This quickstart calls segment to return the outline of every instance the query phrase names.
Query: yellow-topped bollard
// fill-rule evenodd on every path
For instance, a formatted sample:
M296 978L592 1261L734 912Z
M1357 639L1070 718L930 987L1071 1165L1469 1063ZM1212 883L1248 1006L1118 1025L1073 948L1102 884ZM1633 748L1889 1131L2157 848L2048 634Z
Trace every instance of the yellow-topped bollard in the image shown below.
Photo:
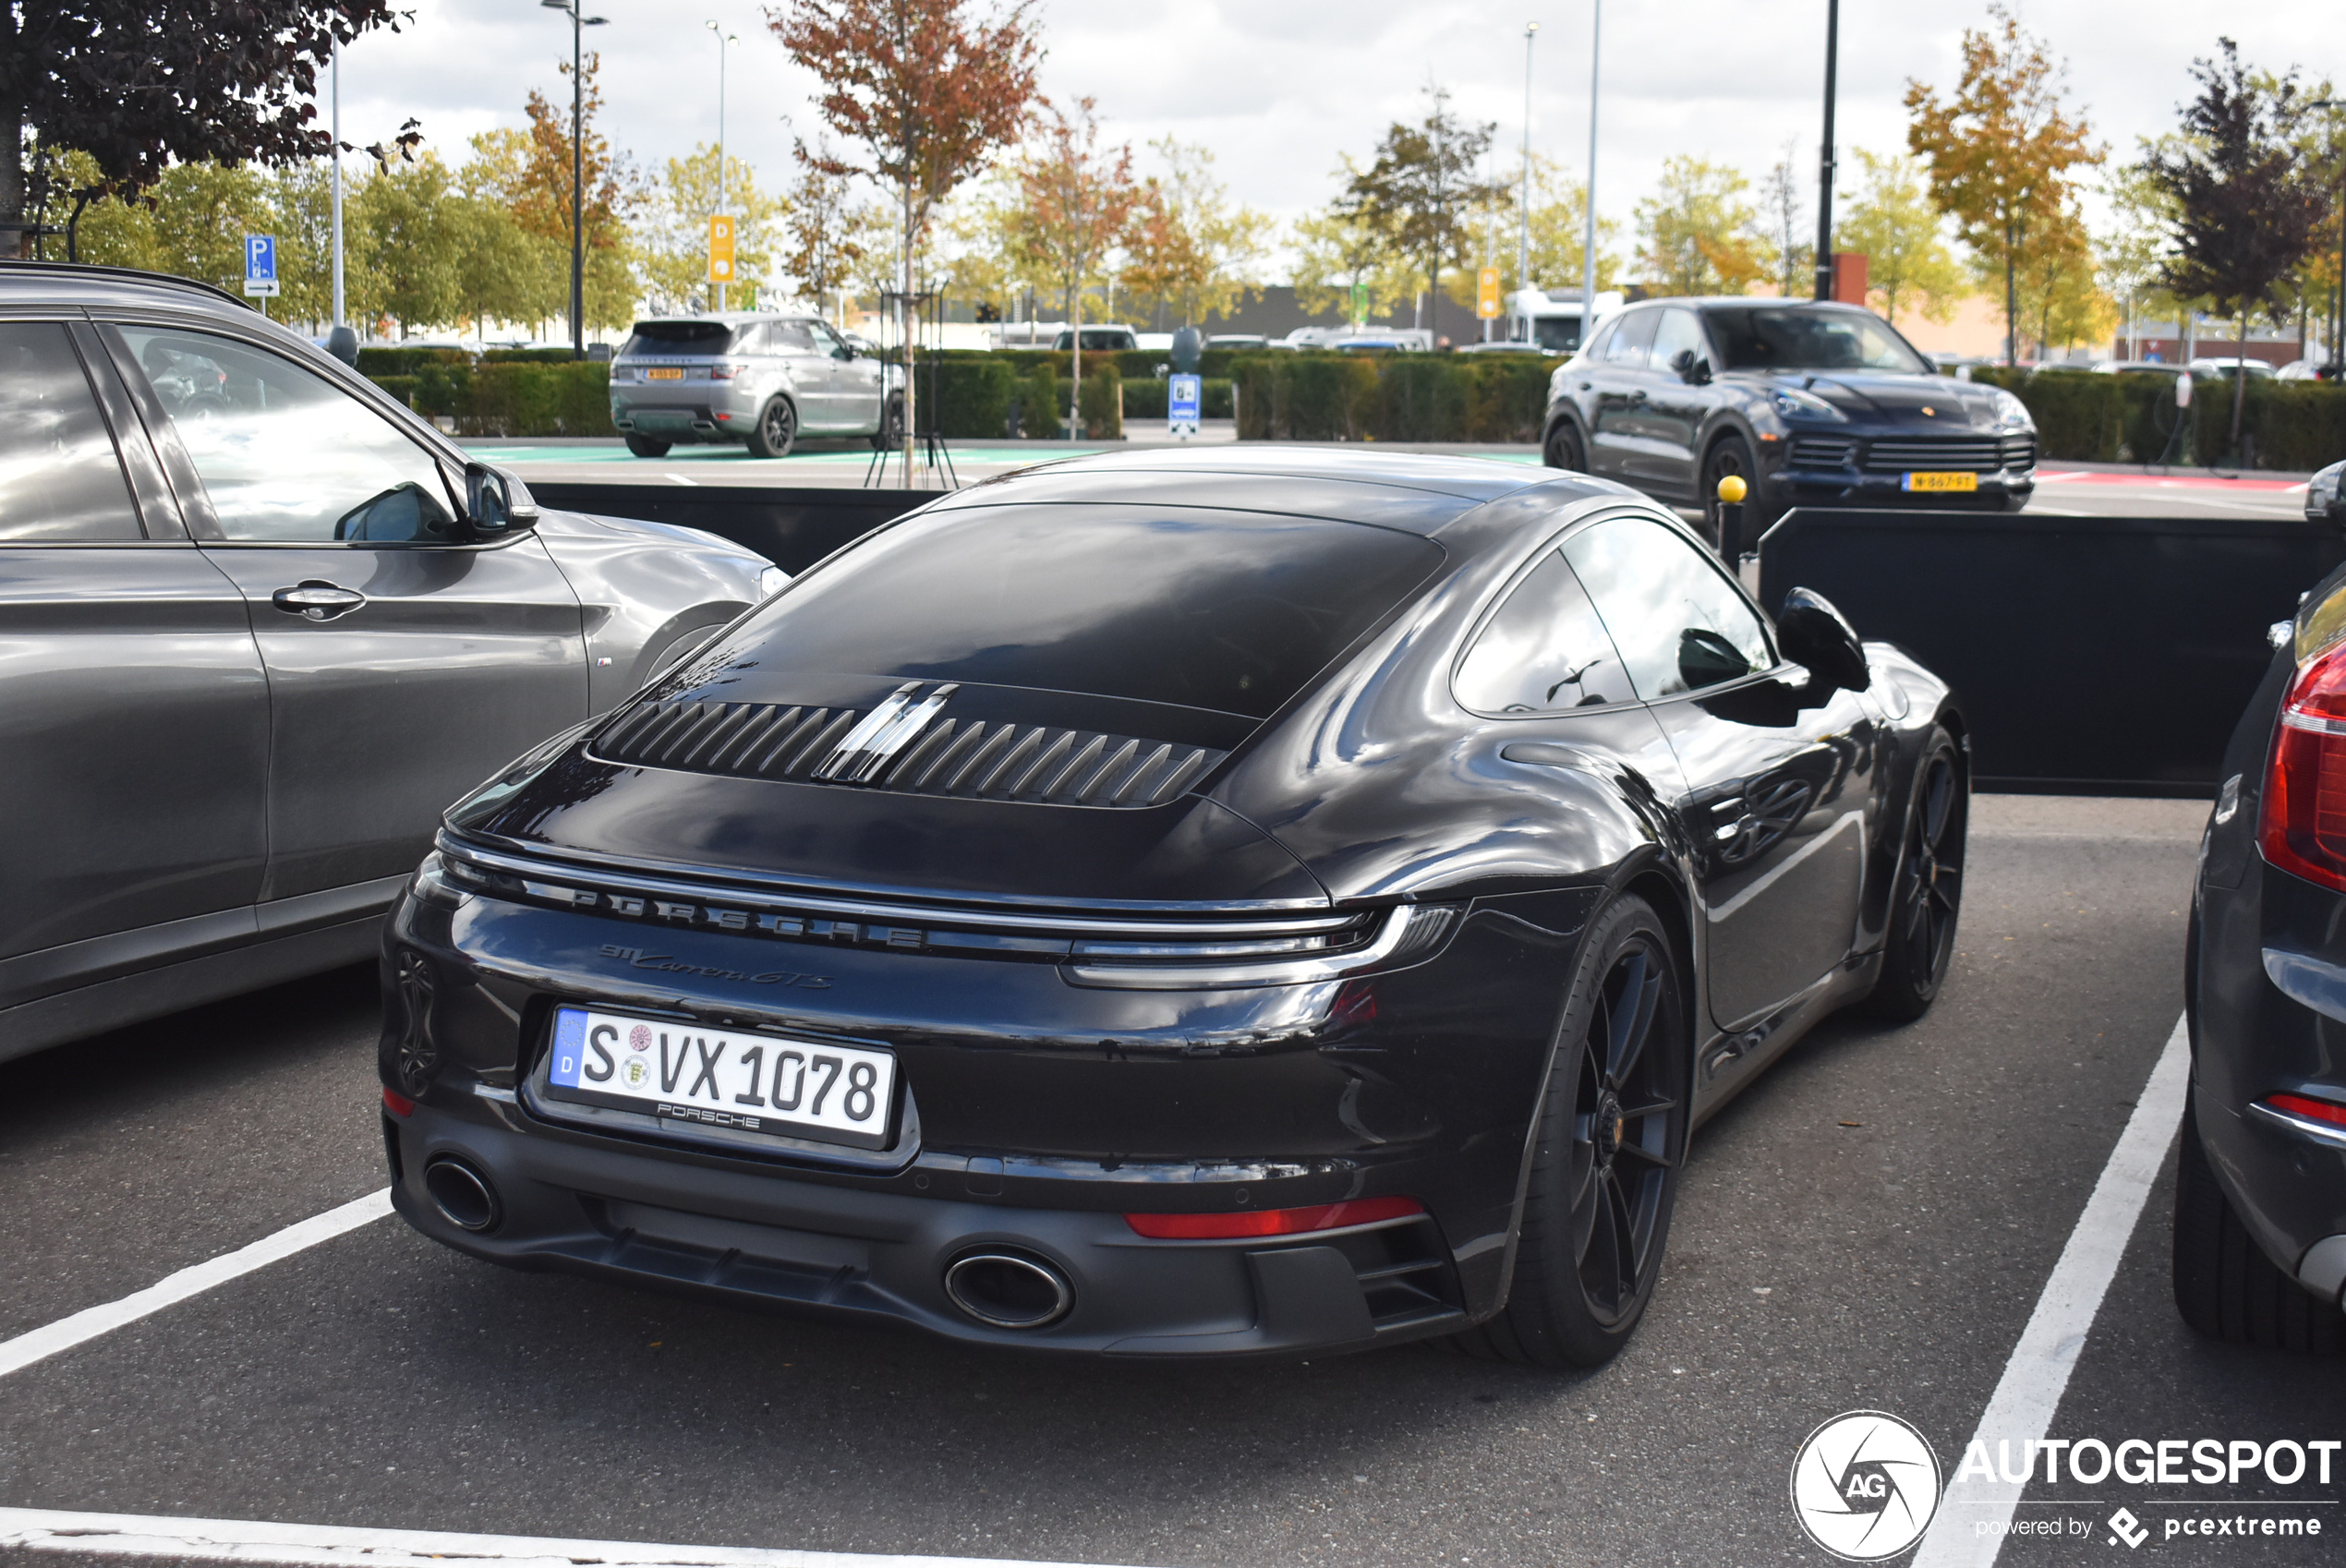
M1747 493L1747 484L1740 475L1728 474L1719 478L1716 488L1718 505L1716 512L1715 547L1731 572L1737 570L1742 548L1743 504Z
M1739 475L1726 475L1720 479L1717 486L1717 498L1722 503L1732 504L1741 503L1747 498L1747 488L1746 482Z

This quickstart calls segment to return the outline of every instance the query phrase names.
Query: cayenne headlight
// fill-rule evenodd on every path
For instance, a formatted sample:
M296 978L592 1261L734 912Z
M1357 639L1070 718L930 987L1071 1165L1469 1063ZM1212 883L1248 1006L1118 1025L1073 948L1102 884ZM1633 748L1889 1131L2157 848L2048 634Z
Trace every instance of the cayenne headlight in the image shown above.
M760 571L757 581L757 601L762 602L777 594L792 581L791 574L778 565L768 565Z
M1779 416L1790 421L1822 420L1845 423L1845 416L1831 403L1805 390L1776 387L1770 392L1770 404Z
M1999 391L1994 401L1994 407L1999 428L2007 430L2031 430L2035 428L2033 419L2025 404L2016 396L2007 392Z

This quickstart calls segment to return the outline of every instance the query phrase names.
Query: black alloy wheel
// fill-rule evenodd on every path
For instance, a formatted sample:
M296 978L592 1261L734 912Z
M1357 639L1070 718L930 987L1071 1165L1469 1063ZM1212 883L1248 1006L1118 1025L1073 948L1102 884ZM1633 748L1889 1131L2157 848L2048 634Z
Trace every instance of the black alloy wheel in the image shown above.
M2305 1289L2270 1260L2229 1201L2210 1164L2196 1128L2195 1084L2188 1091L2180 1140L2171 1237L2171 1286L2178 1311L2193 1333L2211 1340L2317 1355L2346 1353L2346 1316Z
M1877 1018L1898 1023L1918 1019L1930 1007L1943 983L1952 957L1960 907L1967 823L1967 778L1959 749L1944 730L1934 728L1924 749L1907 814L1904 847L1892 897L1882 967L1867 1006Z
M1684 984L1672 934L1645 899L1625 895L1593 922L1565 1012L1542 1110L1506 1305L1496 1316L1456 1339L1468 1354L1550 1368L1593 1367L1610 1359L1628 1339L1650 1301L1663 1254L1687 1137L1690 1042Z
M625 446L633 455L639 458L657 458L664 456L671 451L671 443L630 433L625 436Z
M1717 441L1705 456L1701 468L1700 488L1704 537L1715 549L1721 542L1722 505L1718 493L1720 482L1730 476L1741 478L1747 487L1737 553L1754 549L1765 522L1760 510L1758 466L1748 445L1740 437L1731 436Z
M746 442L749 452L757 458L780 458L788 456L793 446L797 431L795 410L787 400L779 396L769 400L761 411Z
M1586 455L1579 437L1575 428L1567 421L1560 421L1549 433L1543 446L1543 462L1546 467L1582 472L1587 470Z

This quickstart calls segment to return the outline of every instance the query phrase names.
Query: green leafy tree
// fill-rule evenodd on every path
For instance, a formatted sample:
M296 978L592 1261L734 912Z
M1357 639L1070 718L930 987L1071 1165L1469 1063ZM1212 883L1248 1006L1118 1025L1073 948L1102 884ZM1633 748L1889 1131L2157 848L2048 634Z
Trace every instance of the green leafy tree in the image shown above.
M1895 323L1902 310L1913 310L1940 324L1948 321L1970 286L1962 264L1946 240L1942 216L1930 201L1919 165L1911 158L1855 149L1852 155L1863 176L1856 190L1840 193L1842 217L1835 227L1837 248L1866 254L1868 292L1881 296L1884 315Z
M1683 154L1666 159L1652 195L1637 203L1636 218L1641 247L1639 260L1654 291L1670 295L1739 294L1770 272L1755 209L1742 198L1749 181L1731 168Z
M1476 231L1491 233L1495 261L1507 292L1526 287L1578 287L1584 274L1582 254L1586 240L1585 182L1574 177L1562 162L1535 151L1531 156L1528 190L1521 163L1496 187L1502 196L1482 205L1473 221ZM1597 227L1599 289L1618 287L1620 264L1616 251L1623 230L1619 221L1600 217ZM1529 277L1518 277L1521 253L1520 207L1528 207L1530 248Z
M2254 308L2273 308L2284 303L2280 285L2308 256L2330 211L2330 193L2307 177L2306 163L2294 139L2306 108L2292 72L2269 88L2259 85L2242 66L2234 41L2220 38L2221 60L2196 60L2192 71L2202 90L2183 111L2183 139L2146 164L2151 175L2176 203L2175 246L2162 270L2162 282L2176 295L2204 296L2239 322L2236 341L2244 345L2248 315ZM2231 445L2238 450L2244 404L2245 377L2234 377Z
M1150 144L1163 169L1143 183L1135 217L1126 237L1122 283L1187 326L1208 316L1227 314L1256 287L1254 270L1266 256L1274 223L1264 213L1229 202L1226 187L1214 175L1212 153L1202 146L1186 145L1168 136Z
M1506 199L1505 188L1478 176L1496 125L1465 122L1451 111L1445 89L1428 87L1429 110L1422 122L1390 124L1369 167L1354 170L1336 208L1343 214L1382 235L1400 253L1415 260L1424 283L1425 317L1419 322L1438 333L1442 272L1447 267L1467 265L1467 248L1474 236L1473 215Z
M1815 276L1814 242L1803 239L1804 206L1800 195L1800 173L1794 163L1795 145L1787 142L1784 153L1762 182L1760 195L1766 230L1766 247L1772 282L1784 298L1798 297L1808 292L1801 284Z
M1396 257L1380 231L1338 210L1305 216L1293 225L1289 247L1294 259L1290 280L1300 306L1310 315L1339 310L1357 326L1369 316L1388 313L1411 296L1418 276L1408 263ZM1356 315L1356 300L1366 308Z
M455 205L459 191L455 179L436 156L429 153L411 167L394 162L365 181L346 205L345 226L360 235L381 292L372 305L399 324L403 337L418 331L453 326L464 313L458 259L463 248Z
M712 295L707 277L707 221L719 209L717 151L704 142L684 159L671 159L647 192L635 230L638 259L647 294L655 309L705 308ZM736 216L735 275L747 287L728 299L739 308L755 308L759 285L772 287L776 247L783 242L788 199L759 190L751 163L728 155L722 187L724 210Z
M2059 231L2073 205L2076 168L2099 163L2104 155L2082 116L2073 117L2063 108L2063 66L2000 4L1989 6L1991 30L1966 30L1962 37L1963 68L1956 89L1943 103L1933 90L1910 78L1905 99L1910 117L1908 146L1929 169L1932 199L1941 211L1955 218L1963 239L2004 280L2007 361L2015 357L2020 327L2019 280L2032 235L2046 235L2041 249L2051 256L2066 248Z
M862 196L856 177L830 171L838 162L826 148L800 162L798 175L789 192L782 224L782 268L806 296L827 308L861 276L861 269L875 257L893 254L889 216L881 205Z

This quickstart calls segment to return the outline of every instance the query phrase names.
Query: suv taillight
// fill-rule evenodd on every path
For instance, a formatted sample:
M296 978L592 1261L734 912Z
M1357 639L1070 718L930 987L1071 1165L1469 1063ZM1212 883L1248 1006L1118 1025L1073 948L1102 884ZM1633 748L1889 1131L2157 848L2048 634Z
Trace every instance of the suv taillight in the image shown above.
M2346 892L2346 645L2340 643L2298 669L2284 699L2262 798L2258 843L2267 861L2278 868L2331 888Z

